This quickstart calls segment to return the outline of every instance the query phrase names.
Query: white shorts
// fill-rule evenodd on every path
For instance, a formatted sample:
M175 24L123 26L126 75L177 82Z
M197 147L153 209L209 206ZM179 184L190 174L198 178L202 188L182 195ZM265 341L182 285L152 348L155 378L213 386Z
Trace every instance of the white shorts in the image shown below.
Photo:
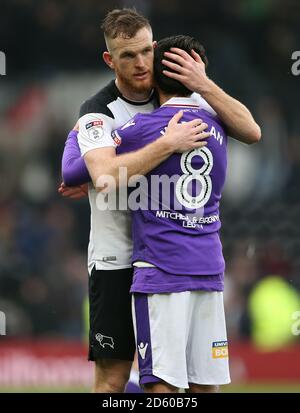
M220 385L230 383L227 336L222 292L186 291L187 292L150 294L134 293L132 302L133 306L133 318L136 342L137 346L140 376L140 383L145 384L162 380L178 388L188 388L190 383L206 385Z

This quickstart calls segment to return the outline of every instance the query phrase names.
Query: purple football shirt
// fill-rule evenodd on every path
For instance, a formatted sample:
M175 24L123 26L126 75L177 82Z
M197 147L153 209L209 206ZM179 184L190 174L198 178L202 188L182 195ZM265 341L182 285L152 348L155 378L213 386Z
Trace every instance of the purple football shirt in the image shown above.
M227 137L224 127L219 119L195 104L192 98L174 98L150 114L138 114L124 126L113 132L114 140L120 144L117 149L118 154L137 150L159 138L163 133L173 115L183 108L184 114L180 122L189 121L196 118L200 118L209 125L207 130L214 134L209 138L207 147L190 151L183 154L175 153L145 176L147 181L139 188L141 195L139 199L143 198L142 208L132 211L134 248L132 262L144 261L157 267L156 275L151 278L149 269L140 268L135 270L134 285L132 291L147 292L155 292L155 288L149 280L157 278L156 284L159 285L160 274L164 276L164 284L168 284L165 278L166 274L181 276L177 283L171 291L184 291L177 286L183 284L182 277L186 276L190 286L192 277L195 283L186 290L201 289L212 290L223 290L223 275L225 266L219 232L221 225L219 214L219 204L225 180L227 161ZM170 292L170 286L167 291L158 288L158 292Z

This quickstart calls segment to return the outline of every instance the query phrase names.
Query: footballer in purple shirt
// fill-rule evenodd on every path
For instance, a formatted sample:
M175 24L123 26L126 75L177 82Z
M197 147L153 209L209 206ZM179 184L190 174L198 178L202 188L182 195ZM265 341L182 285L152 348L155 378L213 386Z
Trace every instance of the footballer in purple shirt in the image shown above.
M119 154L137 150L159 138L164 132L172 116L179 110L183 111L182 123L201 118L207 125L211 135L205 147L180 154L174 154L140 180L138 190L141 208L132 208L129 195L129 207L132 211L133 242L134 246L132 261L135 268L132 287L133 297L133 310L140 375L140 383L146 386L158 386L153 391L172 391L177 388L184 388L194 392L215 391L218 385L230 382L226 328L222 293L224 286L224 261L219 233L221 225L219 214L219 204L225 180L227 164L227 134L224 126L218 117L201 107L197 96L180 83L163 75L164 66L161 62L165 51L177 46L190 54L193 49L206 60L203 47L194 39L188 36L175 36L160 41L155 49L154 64L154 75L160 100L161 107L150 114L138 114L123 126L112 133Z
M113 132L114 139L121 141L116 153L135 151L157 139L164 131L173 115L181 108L184 112L181 122L201 118L207 125L212 135L206 147L181 154L174 154L148 174L146 188L148 195L147 209L132 210L133 226L133 263L142 261L153 265L166 273L184 276L190 281L191 289L223 290L224 261L219 233L220 228L219 203L225 179L227 162L226 150L227 144L227 136L223 126L219 119L199 107L196 100L191 97L180 98L175 97L170 99L159 108L150 114L138 114L124 126ZM149 288L147 280L143 286L141 280L135 278L132 292L177 292L185 280L175 277L175 281L170 283L166 290L163 280L157 282L157 290Z

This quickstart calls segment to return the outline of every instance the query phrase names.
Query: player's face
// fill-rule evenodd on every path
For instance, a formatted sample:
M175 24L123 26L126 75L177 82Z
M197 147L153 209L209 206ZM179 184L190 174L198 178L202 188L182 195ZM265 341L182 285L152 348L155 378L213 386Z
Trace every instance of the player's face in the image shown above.
M152 32L147 28L141 28L133 38L125 38L119 37L110 41L111 57L112 67L115 71L119 88L124 95L134 99L138 96L140 97L144 96L147 97L152 88L153 80L153 47Z

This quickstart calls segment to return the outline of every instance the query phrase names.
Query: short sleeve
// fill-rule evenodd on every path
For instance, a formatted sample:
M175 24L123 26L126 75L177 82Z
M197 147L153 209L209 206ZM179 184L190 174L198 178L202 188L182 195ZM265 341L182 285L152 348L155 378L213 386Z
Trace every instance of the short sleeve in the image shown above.
M142 145L141 144L141 138L143 134L142 131L142 127L141 114L137 114L125 124L116 130L112 131L111 135L114 142L117 147L117 152L120 153L127 152L139 149Z
M82 157L91 150L100 148L109 147L116 147L116 144L112 138L111 133L112 133L114 120L106 115L97 113L89 113L79 118L79 128L78 141Z

